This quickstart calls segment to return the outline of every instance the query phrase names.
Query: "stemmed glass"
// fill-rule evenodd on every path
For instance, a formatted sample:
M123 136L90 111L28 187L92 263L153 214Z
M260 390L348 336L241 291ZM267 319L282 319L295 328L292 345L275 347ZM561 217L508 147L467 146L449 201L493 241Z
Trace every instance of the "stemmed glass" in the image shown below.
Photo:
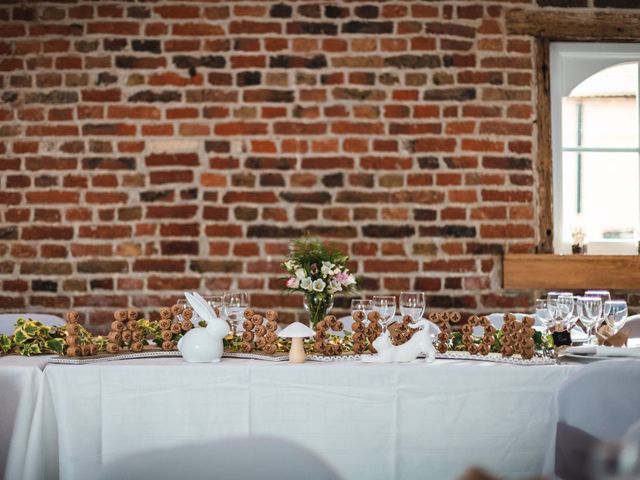
M204 296L203 298L212 309L218 318L223 318L223 308L224 304L223 299L223 295L212 295L210 296Z
M231 325L232 333L235 337L237 330L237 325L242 321L245 310L249 307L248 295L244 292L226 292L223 297L223 304L224 310L228 323Z
M628 315L628 310L627 303L624 301L614 300L604 301L603 310L604 318L607 324L612 331L614 336L624 325Z
M554 295L547 299L547 307L549 310L553 322L567 330L572 326L571 323L572 315L574 307L574 296L570 293L554 293Z
M553 318L550 311L548 307L548 303L547 299L535 299L535 315L538 320L543 326L545 335L548 334L549 328L553 322Z
M592 340L592 333L594 326L597 326L602 315L603 306L602 299L598 297L579 297L578 302L580 306L579 311L580 319L582 323L587 329L588 338L587 343L589 345L593 345ZM596 340L595 344L597 344Z
M365 319L365 323L368 322L367 314L373 309L372 301L364 299L351 299L351 312L360 311L364 312Z
M415 322L421 319L424 313L425 307L426 306L424 293L420 292L402 292L399 299L401 316L410 316L413 322Z
M395 296L373 296L373 310L377 312L380 316L380 323L382 327L383 333L387 332L388 326L392 321L396 311L396 301Z

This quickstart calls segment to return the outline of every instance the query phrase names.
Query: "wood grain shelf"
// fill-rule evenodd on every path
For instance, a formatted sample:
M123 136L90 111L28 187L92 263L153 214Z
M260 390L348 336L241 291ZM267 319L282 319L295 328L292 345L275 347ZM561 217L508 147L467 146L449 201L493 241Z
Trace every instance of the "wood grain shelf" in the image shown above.
M587 289L640 290L640 255L564 255L542 254L505 254L503 258L503 288L508 289Z

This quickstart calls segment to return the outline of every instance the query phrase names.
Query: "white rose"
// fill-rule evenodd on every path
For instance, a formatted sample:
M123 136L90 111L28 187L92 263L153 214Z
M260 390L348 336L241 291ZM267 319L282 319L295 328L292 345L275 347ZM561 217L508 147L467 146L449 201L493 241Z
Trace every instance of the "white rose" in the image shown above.
M314 281L312 285L313 290L317 292L321 292L325 289L326 285L326 283L321 279L317 279L319 280Z
M334 294L334 293L342 291L342 286L339 282L335 280L331 280L328 289L329 293Z
M313 282L310 277L306 277L305 279L304 277L300 283L300 288L304 289L305 290L311 290L313 283Z
M304 280L306 276L306 272L302 268L298 268L294 273L297 279L298 278L300 280Z

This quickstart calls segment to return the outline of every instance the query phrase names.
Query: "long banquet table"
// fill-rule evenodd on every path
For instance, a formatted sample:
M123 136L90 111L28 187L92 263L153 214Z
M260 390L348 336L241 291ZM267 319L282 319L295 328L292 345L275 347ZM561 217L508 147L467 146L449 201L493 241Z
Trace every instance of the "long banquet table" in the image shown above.
M5 473L6 478L20 478L22 474L30 429L32 424L36 403L43 379L43 369L47 363L49 356L20 357L12 356L0 356L0 474Z
M27 450L25 478L52 478L75 479L95 478L101 467L130 455L150 450L234 436L277 436L300 443L320 455L347 479L410 479L414 478L455 479L470 465L482 466L508 478L528 477L541 473L546 450L553 432L553 397L560 383L580 366L574 365L522 366L476 361L437 360L434 364L372 364L349 362L291 364L251 360L225 359L219 364L188 364L177 358L156 358L80 365L49 365L46 369Z

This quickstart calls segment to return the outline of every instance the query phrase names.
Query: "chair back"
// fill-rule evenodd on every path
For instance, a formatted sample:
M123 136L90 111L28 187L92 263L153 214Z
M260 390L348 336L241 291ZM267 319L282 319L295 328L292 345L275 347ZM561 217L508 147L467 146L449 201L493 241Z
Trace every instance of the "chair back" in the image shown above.
M38 321L48 326L62 325L65 323L64 319L58 316L49 314L27 313L4 313L0 315L0 334L8 335L13 334L15 328L15 324L19 318L27 318Z
M579 479L588 478L590 464L588 460L593 450L600 442L617 440L623 437L631 425L640 420L640 363L637 359L603 361L586 366L580 371L561 385L557 398L557 406L558 412L555 442L555 473L562 479Z
M619 331L627 334L629 338L640 338L640 314L636 314L628 317L624 325Z
M298 443L276 437L261 437L245 438L237 437L214 440L204 440L200 445L184 444L165 449L153 450L117 460L105 465L97 477L103 480L123 479L134 480L173 480L181 478L192 480L237 480L241 479L280 480L297 480L304 478L319 480L340 480L340 476L330 465L311 450Z

